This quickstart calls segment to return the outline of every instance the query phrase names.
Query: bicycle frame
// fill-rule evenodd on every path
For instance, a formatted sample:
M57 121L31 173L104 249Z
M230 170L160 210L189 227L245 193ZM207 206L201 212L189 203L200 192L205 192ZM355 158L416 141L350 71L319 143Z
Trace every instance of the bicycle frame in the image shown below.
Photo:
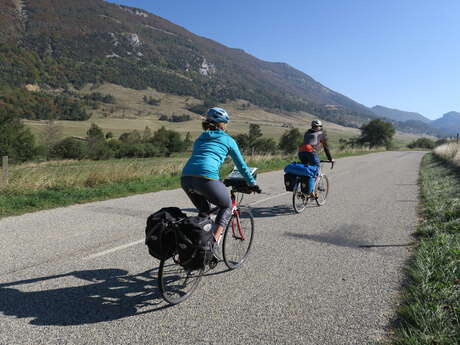
M322 175L323 177L322 168L322 164L320 164L318 167L317 176L316 174L315 180L315 184L316 184L318 180ZM297 185L301 183L301 177L299 176L297 176L296 181L293 188L293 192L298 189ZM325 160L321 160L320 163L330 163L331 164L331 168L332 170L334 166L334 162L332 161ZM299 192L303 195L307 195L309 193Z
M231 214L235 217L231 217L231 219L232 233L234 237L244 241L246 237L243 230L242 230L239 218L238 205L236 199L236 194L235 196L236 191L233 189L230 190L231 198ZM219 209L219 207L214 207L209 213L209 215L215 214Z
M235 193L232 188L231 192L232 208L232 213L235 217L231 217L232 225L231 223L232 229L232 233L234 237L240 239L244 241L246 239L245 236L244 232L241 228L240 219L239 221L238 207L237 205ZM234 228L237 228L239 236L239 237L238 238L236 232ZM236 227L235 225L236 222Z

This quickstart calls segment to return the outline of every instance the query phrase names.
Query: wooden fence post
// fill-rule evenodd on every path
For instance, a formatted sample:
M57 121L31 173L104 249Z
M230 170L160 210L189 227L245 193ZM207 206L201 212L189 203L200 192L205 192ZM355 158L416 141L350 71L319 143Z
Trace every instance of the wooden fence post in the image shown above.
M8 183L8 156L3 156L2 159L2 170L3 172L2 177L2 181L4 185L7 185Z

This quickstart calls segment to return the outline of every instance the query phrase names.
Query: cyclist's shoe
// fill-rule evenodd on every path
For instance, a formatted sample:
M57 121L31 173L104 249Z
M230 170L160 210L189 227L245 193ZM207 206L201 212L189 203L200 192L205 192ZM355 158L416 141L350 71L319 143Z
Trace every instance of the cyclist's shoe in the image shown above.
M213 254L212 253L212 258L210 260L208 265L210 269L214 269L217 265L219 263L219 259Z
M312 192L308 194L308 197L312 199L317 199L318 197L317 193L316 192Z
M217 252L219 248L219 244L214 238L212 241L211 249L212 253L217 253Z
M219 257L220 244L214 239L212 240L211 249L211 258L209 261L208 265L210 269L214 269L217 265L220 262Z

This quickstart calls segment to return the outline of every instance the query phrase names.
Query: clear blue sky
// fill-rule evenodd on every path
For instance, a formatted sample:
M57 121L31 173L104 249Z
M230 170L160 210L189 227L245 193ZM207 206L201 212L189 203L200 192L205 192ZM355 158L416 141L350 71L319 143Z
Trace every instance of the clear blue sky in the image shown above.
M285 62L309 75L326 86L368 106L382 105L403 110L419 112L428 117L434 119L449 111L460 111L460 0L205 0L109 0L118 3L144 9L184 27L196 34L207 37L233 48L240 48L263 60Z

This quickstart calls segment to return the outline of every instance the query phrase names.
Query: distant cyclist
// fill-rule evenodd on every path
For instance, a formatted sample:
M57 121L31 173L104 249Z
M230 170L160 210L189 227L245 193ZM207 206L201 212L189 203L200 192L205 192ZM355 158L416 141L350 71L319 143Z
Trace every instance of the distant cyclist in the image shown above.
M192 202L201 214L208 214L211 210L210 202L219 208L215 221L214 238L217 243L219 242L221 235L231 216L231 200L228 192L225 186L220 180L219 171L227 156L229 155L240 172L254 191L260 191L260 190L241 154L237 144L233 138L225 132L226 126L230 119L229 115L225 109L215 107L208 110L205 119L202 124L204 131L195 141L193 147L192 155L183 168L181 182L182 187Z
M303 143L299 148L298 156L300 160L303 164L309 165L312 169L308 170L312 172L312 176L308 176L308 190L311 198L316 196L313 194L314 188L315 180L318 169L320 165L320 160L318 152L324 146L324 150L329 161L333 161L332 157L330 153L327 141L327 137L322 127L322 122L316 119L311 122L311 128L304 134L304 138Z

